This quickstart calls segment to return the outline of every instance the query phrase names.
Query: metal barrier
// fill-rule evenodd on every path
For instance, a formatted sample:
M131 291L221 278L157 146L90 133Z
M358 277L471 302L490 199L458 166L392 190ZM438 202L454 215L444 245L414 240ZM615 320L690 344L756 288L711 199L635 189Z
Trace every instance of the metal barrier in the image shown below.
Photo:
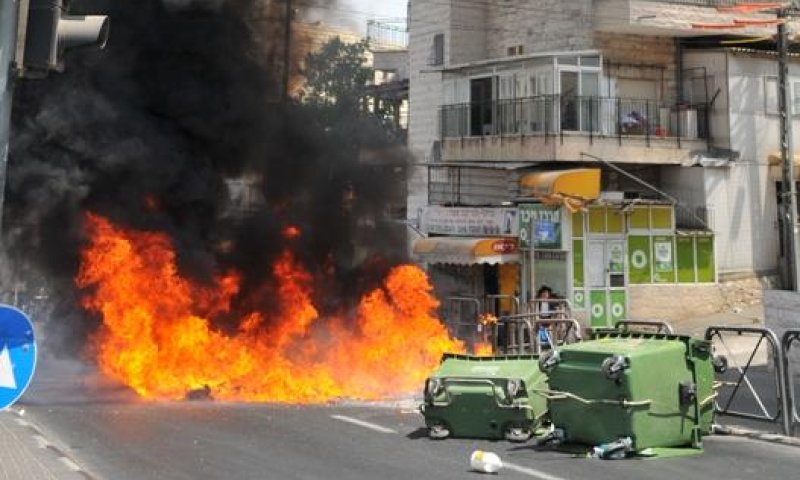
M574 319L568 319L540 318L540 314L522 314L518 315L501 317L494 326L492 338L492 345L495 351L509 354L540 353L542 349L542 344L539 334L540 330L544 329L548 344L556 347L563 344L576 342L582 340L581 327L578 321Z
M511 302L512 308L510 315L516 315L521 313L521 305L519 297L513 295L503 294L487 294L485 297L485 302L486 312L490 313L498 317L504 313L500 311L499 304L500 301L505 300Z
M728 361L732 363L738 374L735 382L717 382L717 388L734 387L724 406L720 405L719 396L715 400L715 412L719 415L723 415L777 424L780 420L782 430L786 434L791 433L792 416L789 412L786 390L785 360L780 340L770 329L755 327L721 326L710 326L705 333L705 339L712 342L717 338L721 346L726 350ZM772 359L772 363L775 367L776 399L775 413L770 413L748 376L755 356L765 339L769 343ZM757 341L750 354L746 363L743 368L736 364L733 353L722 338L724 333L730 333L757 337ZM744 383L760 408L760 413L744 412L730 409Z
M492 334L492 345L495 352L501 352L507 354L515 354L532 353L536 350L534 344L535 340L534 327L534 314L520 314L500 317L493 327Z
M542 349L541 339L538 333L543 328L550 348L557 347L564 344L574 343L582 341L581 326L577 320L571 318L569 319L536 319L533 324L534 332L536 332L534 353L541 353Z
M478 341L482 341L476 336L483 331L483 326L480 322L480 316L483 311L483 306L481 301L477 297L459 296L453 296L445 299L446 314L444 316L446 325L454 337L464 341L471 345ZM475 312L471 315L465 316L463 310L463 306L472 306Z
M788 424L788 430L784 432L791 436L794 432L795 426L800 423L800 415L797 410L798 404L797 392L795 386L794 370L790 358L791 348L796 343L800 343L800 329L789 329L784 333L781 343L781 349L785 365L785 389L786 395L784 404L790 420Z
M549 298L547 299L536 299L528 301L526 305L528 314L550 315L554 318L572 318L572 309L570 300L564 299ZM548 308L542 308L546 306Z
M674 335L674 329L667 321L653 320L623 320L615 323L614 328L615 330L630 331L630 327L637 327L654 328L656 332L670 335Z

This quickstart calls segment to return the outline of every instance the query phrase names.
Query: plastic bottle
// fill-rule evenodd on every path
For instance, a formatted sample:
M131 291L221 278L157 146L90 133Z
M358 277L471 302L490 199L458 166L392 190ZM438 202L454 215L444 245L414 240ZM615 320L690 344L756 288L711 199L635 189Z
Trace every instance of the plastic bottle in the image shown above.
M494 453L481 451L482 450L475 450L470 457L470 465L473 470L484 473L497 473L502 467L502 462L498 455Z
M633 440L629 437L625 437L609 443L604 444L594 447L590 455L593 458L613 460L625 458L632 450L633 446Z

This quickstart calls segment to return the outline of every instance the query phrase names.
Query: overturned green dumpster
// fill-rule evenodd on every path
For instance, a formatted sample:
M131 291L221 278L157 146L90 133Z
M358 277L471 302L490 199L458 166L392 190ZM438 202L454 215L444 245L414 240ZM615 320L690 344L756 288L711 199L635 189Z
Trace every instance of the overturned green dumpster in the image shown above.
M547 407L545 396L530 393L547 388L547 376L538 369L538 355L516 355L485 357L451 354L444 354L440 368L426 381L424 392L424 403L421 408L431 438L438 439L449 437L496 439L506 438L511 441L527 441L546 413Z
M544 355L541 360L541 368L549 374L549 390L540 391L549 400L549 416L561 441L593 446L614 445L624 451L608 452L617 456L652 448L690 446L700 449L702 436L710 433L713 419L713 385L714 375L710 342L669 334L602 331L589 341L565 346L558 351Z

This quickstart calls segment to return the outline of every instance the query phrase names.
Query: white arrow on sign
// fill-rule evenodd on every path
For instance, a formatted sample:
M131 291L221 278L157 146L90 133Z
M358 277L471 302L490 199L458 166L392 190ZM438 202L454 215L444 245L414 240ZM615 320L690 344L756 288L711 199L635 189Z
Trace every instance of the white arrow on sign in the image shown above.
M4 345L2 351L0 354L0 388L16 389L17 387L16 381L13 373L13 369L7 345Z

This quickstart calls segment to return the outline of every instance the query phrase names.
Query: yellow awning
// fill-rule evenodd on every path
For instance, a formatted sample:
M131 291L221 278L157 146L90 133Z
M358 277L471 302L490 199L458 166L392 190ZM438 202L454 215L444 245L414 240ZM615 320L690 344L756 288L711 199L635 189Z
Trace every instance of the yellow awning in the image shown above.
M558 196L575 198L583 200L596 200L600 194L600 169L586 169L576 169L540 172L535 172L524 175L520 180L520 185L523 195L538 197Z
M518 250L518 242L516 238L477 238L455 237L435 237L416 240L413 246L413 253L417 260L423 262L431 264L439 263L464 265L483 264L516 263L520 261Z
M520 180L521 194L525 196L531 196L546 204L563 204L573 212L584 208L586 203L599 198L601 173L599 169L571 169L566 170L535 172L524 175Z

